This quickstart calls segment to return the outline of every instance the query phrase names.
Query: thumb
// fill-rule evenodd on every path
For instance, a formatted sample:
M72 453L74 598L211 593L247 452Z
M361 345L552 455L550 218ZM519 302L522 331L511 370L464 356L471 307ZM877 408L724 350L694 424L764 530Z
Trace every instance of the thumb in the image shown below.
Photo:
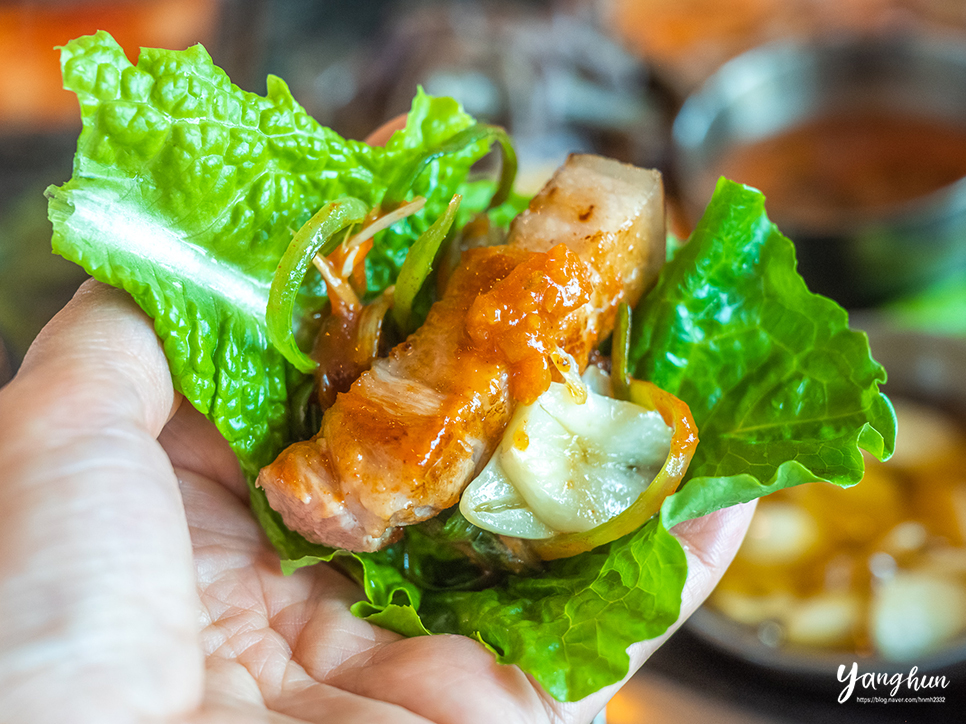
M150 321L126 293L89 279L82 285L69 304L43 329L26 354L17 377L19 384L30 387L34 396L31 410L42 406L44 415L59 414L58 426L91 428L90 415L95 415L97 424L122 420L134 423L156 436L180 404L180 397L174 393L166 360ZM77 420L72 414L84 409L86 414Z
M89 281L40 334L15 378L0 391L0 488L4 501L0 533L0 709L18 721L47 721L51 712L71 712L73 721L109 721L122 714L134 720L189 709L199 701L202 662L197 643L197 606L190 542L176 477L156 437L179 403L164 356L149 320L124 293Z

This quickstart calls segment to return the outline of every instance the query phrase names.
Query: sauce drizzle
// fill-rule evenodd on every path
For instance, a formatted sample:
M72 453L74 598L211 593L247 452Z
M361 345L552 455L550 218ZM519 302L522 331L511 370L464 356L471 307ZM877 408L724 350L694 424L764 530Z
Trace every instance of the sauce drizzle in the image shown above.
M546 253L533 252L503 280L473 302L467 315L466 330L473 342L482 350L488 350L506 362L509 368L511 394L516 400L529 404L550 387L551 377L550 355L568 333L572 315L589 303L593 287L589 270L576 254L563 244L559 244Z

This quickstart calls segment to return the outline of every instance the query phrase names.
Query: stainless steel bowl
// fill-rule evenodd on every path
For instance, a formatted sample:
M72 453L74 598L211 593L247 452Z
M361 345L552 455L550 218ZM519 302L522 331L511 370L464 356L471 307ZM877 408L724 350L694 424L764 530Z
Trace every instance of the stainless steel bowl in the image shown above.
M855 661L863 672L908 672L913 664L922 672L950 673L953 681L961 681L966 669L966 635L961 635L942 648L911 661L899 662L839 650L781 644L768 638L768 631L740 624L705 605L685 624L689 630L718 649L758 667L774 676L791 679L806 687L823 688L842 688L836 677L838 666L844 664L848 667ZM895 329L879 323L872 316L858 323L868 330L873 355L888 371L888 381L883 389L888 394L933 405L966 420L966 340Z
M673 170L687 216L696 221L710 196L718 176L717 165L728 148L769 137L809 120L838 113L874 110L905 113L966 128L966 43L912 38L840 40L820 44L784 43L760 47L729 61L684 103L673 125ZM867 218L856 217L831 229L785 226L781 229L796 242L800 271L813 290L829 295L847 306L867 306L920 287L966 267L966 177L939 190Z

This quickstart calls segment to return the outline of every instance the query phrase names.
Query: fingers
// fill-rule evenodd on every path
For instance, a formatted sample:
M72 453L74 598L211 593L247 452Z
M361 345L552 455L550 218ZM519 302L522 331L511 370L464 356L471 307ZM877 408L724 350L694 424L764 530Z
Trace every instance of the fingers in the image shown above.
M214 425L188 401L184 401L158 437L158 441L167 454L172 466L176 469L189 470L223 486L244 502L248 502L249 490L235 453Z
M699 607L710 594L734 557L743 539L755 510L756 501L746 504L733 506L693 520L683 522L671 530L684 549L687 558L688 572L682 595L681 613L677 621L663 637L638 644L631 648L631 671L636 670Z
M405 127L408 115L404 113L399 115L388 121L371 133L364 141L371 146L383 146L388 142L394 132Z
M756 508L757 500L752 502L727 508L703 517L683 522L670 531L684 547L688 560L688 578L682 596L682 621L696 611L713 590L736 554L743 540Z
M94 417L98 423L119 419L135 422L156 436L180 403L180 396L175 395L166 361L150 320L125 293L91 280L83 284L69 304L46 326L28 351L17 379L21 386L29 386L34 395L31 410L43 406L43 413L59 423L47 432L64 425L89 428Z
M19 721L45 721L41 712L71 712L72 721L111 721L118 719L160 718L192 707L200 700L201 658L197 642L197 604L190 544L177 482L169 462L155 438L178 404L164 358L150 322L125 293L88 282L37 338L17 376L0 393L0 489L4 502L0 537L0 709Z

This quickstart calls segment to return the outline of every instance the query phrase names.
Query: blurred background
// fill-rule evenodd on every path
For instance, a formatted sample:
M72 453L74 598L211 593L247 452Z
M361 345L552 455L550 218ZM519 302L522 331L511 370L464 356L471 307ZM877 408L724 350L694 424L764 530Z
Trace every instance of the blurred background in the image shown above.
M134 60L140 46L183 48L200 41L240 87L263 94L267 73L283 76L311 115L346 136L359 138L407 108L418 84L433 94L455 96L474 116L507 126L517 140L523 190L536 190L569 151L593 151L664 171L671 233L686 239L721 173L765 190L770 215L794 242L809 285L848 306L890 374L888 391L900 401L900 451L893 463L869 466L868 480L849 493L814 484L765 500L739 559L708 605L649 662L607 709L609 722L957 721L966 696L966 314L966 4L960 0L539 0L520 1L276 0L0 0L0 385L12 375L31 340L86 276L81 270L51 254L44 188L68 180L79 126L76 100L61 88L57 47L77 35L108 29ZM909 671L911 666L948 676L947 705L839 705L836 666L855 661L863 671Z

